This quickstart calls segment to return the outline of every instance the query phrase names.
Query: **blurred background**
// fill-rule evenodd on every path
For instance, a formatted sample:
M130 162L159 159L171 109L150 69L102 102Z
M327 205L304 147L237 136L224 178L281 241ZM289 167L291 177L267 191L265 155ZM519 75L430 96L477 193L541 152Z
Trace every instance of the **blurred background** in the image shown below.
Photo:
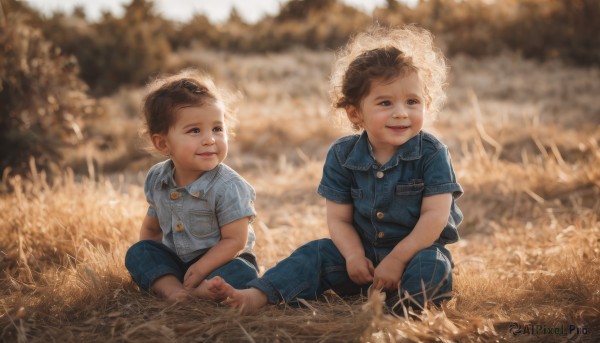
M398 341L564 341L566 335L515 336L508 325L526 323L546 328L589 328L592 334L570 333L569 340L600 341L600 263L600 11L599 0L373 0L194 0L89 0L0 0L0 271L0 341L126 341L130 342L199 341L335 341L385 341L387 336ZM425 320L383 318L380 305L314 302L304 311L272 310L261 315L232 320L227 309L206 304L165 309L159 301L139 293L123 265L126 250L139 238L139 227L147 208L142 186L148 167L165 157L151 153L142 135L141 105L145 85L158 75L192 67L208 72L235 99L236 120L226 162L251 183L257 192L256 249L261 274L306 241L328 236L324 200L316 193L326 152L334 141L351 130L333 115L327 90L335 53L354 34L374 24L398 26L413 23L431 30L449 61L448 101L435 121L427 121L427 128L449 146L457 176L466 193L457 201L465 216L460 228L461 240L449 247L455 260L455 297L440 313L428 314Z
M431 30L456 70L499 57L503 62L488 65L487 69L502 68L502 63L525 62L523 83L528 84L527 75L532 69L549 68L548 63L594 71L600 64L600 2L593 0L476 0L351 1L347 0L183 1L114 0L110 1L77 2L0 0L0 169L5 174L27 173L33 166L50 174L69 165L76 173L108 173L144 168L152 162L137 134L140 128L139 109L144 84L161 73L170 73L186 67L196 67L211 73L217 82L242 96L240 118L253 117L253 129L268 132L269 138L258 139L242 130L238 132L237 149L242 152L259 151L274 158L297 156L295 148L324 149L340 132L323 129L330 126L324 118L329 112L327 85L334 51L345 44L349 37L375 23L394 26L413 23ZM498 70L486 77L480 76L468 87L474 87L478 96L490 91L492 85L502 84L503 70ZM277 124L281 118L297 118L288 123L303 126L301 131ZM524 96L518 91L504 96ZM448 108L459 105L451 99ZM275 152L272 143L282 143ZM450 81L460 84L460 77ZM534 88L548 85L530 84Z

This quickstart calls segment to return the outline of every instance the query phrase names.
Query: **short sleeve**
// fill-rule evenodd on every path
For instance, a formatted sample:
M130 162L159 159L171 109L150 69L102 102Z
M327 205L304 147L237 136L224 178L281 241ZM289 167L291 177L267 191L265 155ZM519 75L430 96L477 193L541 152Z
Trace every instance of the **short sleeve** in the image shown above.
M255 207L254 209L255 191L251 185L241 178L233 178L224 183L222 188L218 190L218 194L216 204L216 213L219 224L219 227L245 217L250 217L250 224L254 221L256 214Z
M351 171L350 171L343 167L336 153L334 144L329 150L324 165L322 178L317 190L318 194L319 194L328 200L338 203L352 203L351 189L352 181Z
M149 171L146 177L144 184L144 193L149 206L147 211L147 215L153 217L157 216L156 208L155 204L154 195L156 180L159 172L159 168L155 164Z
M462 187L457 183L454 171L452 166L450 154L447 147L443 146L442 148L436 151L430 159L428 159L424 166L424 179L425 187L424 196L447 193L451 193L455 199L460 197L463 193Z

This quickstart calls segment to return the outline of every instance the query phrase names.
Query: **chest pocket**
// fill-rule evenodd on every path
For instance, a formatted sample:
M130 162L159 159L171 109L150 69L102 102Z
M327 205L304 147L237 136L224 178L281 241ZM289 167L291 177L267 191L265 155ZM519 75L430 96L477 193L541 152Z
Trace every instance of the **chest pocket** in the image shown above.
M198 238L203 238L208 236L212 236L218 228L216 225L216 220L213 211L200 209L189 209L189 220L188 225L189 231L192 235Z
M415 180L408 184L400 184L396 185L396 188L395 192L396 196L422 196L422 195L424 188L424 182L421 180Z
M361 189L351 188L351 195L353 199L361 199L363 197L363 193Z
M420 216L421 206L424 188L424 182L421 180L414 180L409 184L400 184L396 185L394 206L398 214L400 214L399 220L410 227L414 227Z

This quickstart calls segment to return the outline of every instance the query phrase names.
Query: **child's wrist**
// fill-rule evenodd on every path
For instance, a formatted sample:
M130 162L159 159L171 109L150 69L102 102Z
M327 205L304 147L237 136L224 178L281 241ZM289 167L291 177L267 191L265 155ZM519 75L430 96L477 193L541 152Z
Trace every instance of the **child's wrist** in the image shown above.
M410 259L405 257L400 254L394 253L393 251L384 258L394 260L395 264L399 264L405 266L407 265Z
M356 258L364 257L364 254L358 253L353 253L348 256L344 258L346 259L344 260L348 261L352 260Z

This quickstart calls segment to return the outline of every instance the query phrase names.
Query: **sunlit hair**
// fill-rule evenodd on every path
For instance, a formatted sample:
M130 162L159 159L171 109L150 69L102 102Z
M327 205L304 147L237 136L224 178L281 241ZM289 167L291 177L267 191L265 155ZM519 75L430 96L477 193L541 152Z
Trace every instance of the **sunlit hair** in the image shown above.
M202 106L209 104L219 106L223 108L226 124L230 124L233 120L233 116L230 109L226 105L224 101L225 93L217 88L210 77L194 69L186 69L174 75L157 78L147 86L147 94L144 99L143 104L143 112L146 126L144 132L149 136L156 134L166 134L171 126L176 122L178 110L184 107L195 106Z
M333 106L337 115L341 118L347 118L344 109L351 105L359 109L363 99L368 95L373 81L377 80L390 81L409 72L416 72L422 82L428 119L433 120L443 105L446 99L445 91L447 72L446 60L440 50L434 45L432 34L427 30L411 25L400 28L386 28L378 26L371 27L368 31L358 34L350 40L346 47L338 52L330 84L330 94ZM359 125L352 124L355 131L360 129Z

